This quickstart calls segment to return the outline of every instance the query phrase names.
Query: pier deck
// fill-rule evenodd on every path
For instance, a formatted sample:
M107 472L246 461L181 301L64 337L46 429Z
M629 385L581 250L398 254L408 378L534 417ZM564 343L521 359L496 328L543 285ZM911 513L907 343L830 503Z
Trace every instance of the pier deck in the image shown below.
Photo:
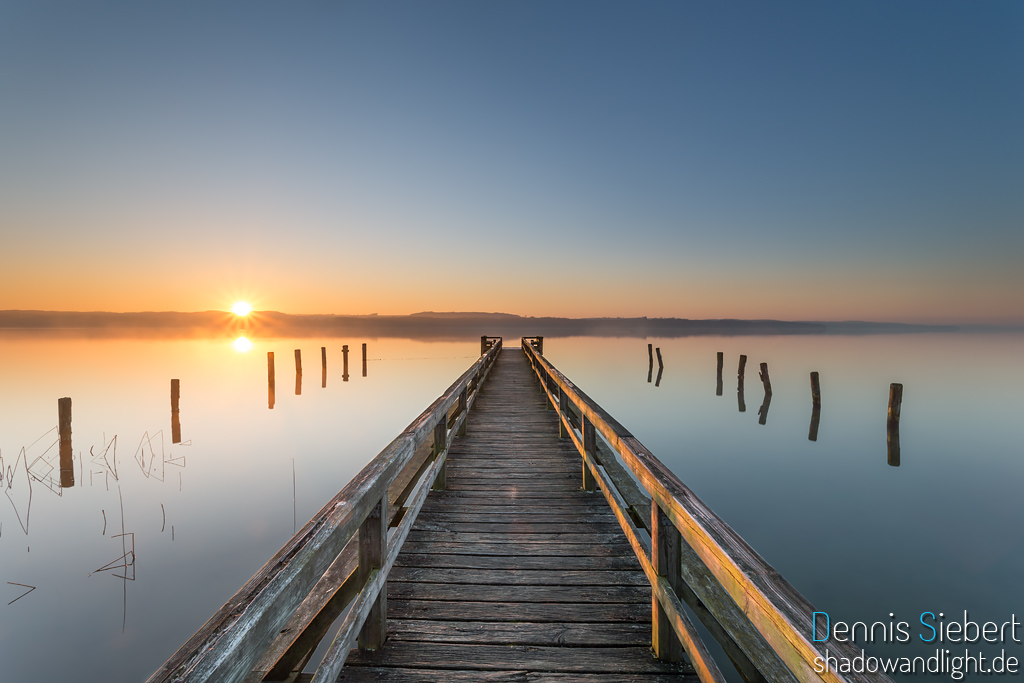
M340 681L677 681L697 681L690 665L665 663L654 658L651 651L651 588L602 493L583 491L579 455L569 439L560 439L556 413L545 408L546 400L524 355L516 349L505 349L467 419L467 435L455 439L449 449L446 491L431 491L388 578L388 638L383 649L352 651Z

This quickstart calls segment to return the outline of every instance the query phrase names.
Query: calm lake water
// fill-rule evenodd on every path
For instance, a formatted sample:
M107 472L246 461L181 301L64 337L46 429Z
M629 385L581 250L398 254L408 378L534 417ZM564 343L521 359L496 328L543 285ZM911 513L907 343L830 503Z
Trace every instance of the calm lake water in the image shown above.
M431 343L389 339L369 340L368 377L361 377L360 339L255 340L249 350L237 350L230 340L95 340L0 336L0 452L4 474L0 510L0 656L1 680L139 681L156 669L314 513L458 376L478 356L479 342ZM921 612L1000 622L1023 615L1024 533L1021 334L932 334L891 336L711 337L668 339L546 338L546 356L625 425L817 607L841 621L908 621L915 643L869 645L868 653L930 656L936 645L919 642ZM57 398L73 398L74 487L61 488L57 440ZM904 383L900 467L887 464L885 419L890 381ZM822 407L817 441L809 441L811 370L821 373ZM763 394L756 367L768 362L774 392L764 425L757 417ZM170 379L180 379L181 443L172 443ZM659 387L648 381L647 342L661 348L666 366ZM740 353L748 355L743 413L738 410L735 367ZM268 410L266 351L276 353L276 405ZM293 349L302 349L302 394L296 395ZM716 356L725 352L724 392L716 396ZM350 345L350 379L342 382L341 344ZM320 346L328 347L328 386L322 387ZM1012 642L995 647L1022 657L1022 645Z

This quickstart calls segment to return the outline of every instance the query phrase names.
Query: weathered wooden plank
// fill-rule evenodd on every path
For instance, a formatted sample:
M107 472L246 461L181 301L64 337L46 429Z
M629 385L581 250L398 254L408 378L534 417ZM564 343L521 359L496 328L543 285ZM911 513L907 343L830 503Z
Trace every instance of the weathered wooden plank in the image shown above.
M610 623L532 622L467 622L416 620L394 620L389 623L389 638L393 641L411 641L507 645L620 646L647 646L650 641L650 630L647 625L627 622Z
M430 583L500 585L504 586L521 585L576 586L649 586L646 577L634 568L625 571L552 569L548 570L437 568L421 568L395 567L389 575L389 581Z
M786 665L791 674L777 680L826 681L837 683L848 681L890 681L884 674L846 674L833 671L815 672L813 662L824 653L820 645L810 641L812 606L737 534L699 499L662 463L619 423L530 347L525 347L526 354L554 389L568 394L571 401L595 426L664 511L689 545L756 629ZM851 644L829 642L832 653L853 659L860 652ZM761 668L756 652L745 652ZM772 661L762 663L770 669Z
M407 547L396 562L396 567L423 567L481 569L507 569L511 570L524 569L573 570L636 570L639 566L635 558L631 553L612 556L550 555L539 556L525 555L497 555L418 553L409 552Z
M437 669L488 670L522 669L566 673L687 673L692 671L687 665L661 662L652 657L647 647L551 647L516 645L510 646L481 645L446 643L423 643L407 642L401 647L388 648L375 652L360 651L352 653L351 662L355 665L362 664L376 666L421 667Z
M456 541L419 540L410 538L403 547L407 552L416 553L487 555L509 557L520 555L569 557L573 556L630 557L635 558L632 550L628 545L620 544L562 543L545 542L541 543L522 541L502 543L491 543Z
M388 583L388 598L409 600L414 599L425 599L443 601L501 602L505 603L528 602L571 603L626 603L643 601L649 604L651 591L648 586L568 585L557 586L541 585L487 585L420 583Z
M614 532L602 532L599 528L591 532L533 532L527 531L511 533L465 532L451 532L426 529L414 529L410 534L410 540L423 541L455 542L506 543L528 542L533 543L584 543L589 542L594 543L625 544L622 535Z
M417 530L456 533L511 534L582 534L597 533L614 534L618 529L617 523L613 518L598 521L580 522L561 522L539 521L525 519L500 522L469 522L438 520L418 520Z
M379 683L384 680L390 683L678 683L697 680L695 676L674 673L632 674L573 673L569 674L531 671L493 671L412 668L356 667L343 671L339 683ZM297 683L306 683L300 679Z
M432 600L402 600L392 597L389 601L389 619L416 619L462 621L562 622L597 623L627 622L644 624L649 627L650 617L649 601L626 603L590 603L584 604L562 603L541 603L451 602Z

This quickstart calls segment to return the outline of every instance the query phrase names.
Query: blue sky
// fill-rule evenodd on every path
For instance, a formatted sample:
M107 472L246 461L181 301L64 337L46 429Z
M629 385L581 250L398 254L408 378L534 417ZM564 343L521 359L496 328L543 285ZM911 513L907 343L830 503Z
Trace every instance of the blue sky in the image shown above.
M200 310L226 307L232 298L250 297L257 307L295 312L404 313L422 310L491 310L533 315L611 315L990 322L1024 323L1024 5L1016 2L701 3L621 2L109 3L1 2L0 7L0 308L95 310Z

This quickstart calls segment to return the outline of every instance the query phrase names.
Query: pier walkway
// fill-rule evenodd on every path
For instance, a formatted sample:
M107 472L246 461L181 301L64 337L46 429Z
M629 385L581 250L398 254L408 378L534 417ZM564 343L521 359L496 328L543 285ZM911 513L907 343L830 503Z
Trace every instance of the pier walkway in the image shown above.
M720 665L744 683L892 683L883 673L839 672L824 666L824 655L853 661L862 653L854 643L823 640L825 627L814 633L813 606L631 433L544 358L542 337L522 338L522 348L503 350L501 337L481 337L481 357L318 512L149 679L149 683L468 683L650 683L674 681L727 682ZM713 637L724 656L714 660L700 633Z
M388 578L388 638L382 650L352 652L343 670L341 681L624 681L697 681L689 665L661 663L651 655L651 589L613 515L600 492L583 492L579 454L568 439L560 439L556 413L549 409L531 367L519 349L507 349L498 359L467 420L467 436L456 438L449 449L446 491L431 491Z

